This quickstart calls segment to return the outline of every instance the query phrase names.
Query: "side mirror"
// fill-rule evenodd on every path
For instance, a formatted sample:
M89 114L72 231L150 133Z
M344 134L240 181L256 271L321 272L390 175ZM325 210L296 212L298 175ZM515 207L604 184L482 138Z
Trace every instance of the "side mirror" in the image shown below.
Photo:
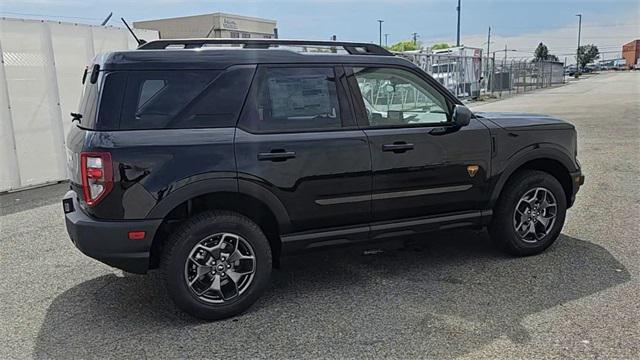
M470 121L473 116L472 112L466 107L462 105L455 105L452 119L455 126L459 128L466 126L470 123Z

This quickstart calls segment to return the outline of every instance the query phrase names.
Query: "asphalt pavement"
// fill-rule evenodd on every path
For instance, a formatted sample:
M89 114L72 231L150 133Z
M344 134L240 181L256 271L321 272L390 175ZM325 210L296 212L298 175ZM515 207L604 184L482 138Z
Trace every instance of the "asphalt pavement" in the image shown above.
M178 311L167 298L157 273L142 276L125 274L82 255L67 239L60 200L66 189L64 184L0 196L0 359L45 358L376 358L381 357L446 359L587 358L622 359L640 358L640 71L596 75L570 84L486 104L472 104L472 109L486 111L520 111L551 114L573 122L579 131L579 158L587 178L558 241L542 255L515 259L493 249L485 232L459 231L408 238L372 252L360 248L338 249L284 258L281 269L275 270L269 291L247 312L232 319L210 323L197 320Z

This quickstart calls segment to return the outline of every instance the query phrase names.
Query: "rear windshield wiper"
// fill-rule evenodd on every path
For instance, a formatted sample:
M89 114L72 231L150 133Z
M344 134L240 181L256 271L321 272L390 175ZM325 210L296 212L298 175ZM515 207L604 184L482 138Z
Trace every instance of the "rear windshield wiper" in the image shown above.
M72 117L72 122L75 121L79 121L77 122L81 123L81 118L82 120L83 115L79 113L71 112L70 114Z

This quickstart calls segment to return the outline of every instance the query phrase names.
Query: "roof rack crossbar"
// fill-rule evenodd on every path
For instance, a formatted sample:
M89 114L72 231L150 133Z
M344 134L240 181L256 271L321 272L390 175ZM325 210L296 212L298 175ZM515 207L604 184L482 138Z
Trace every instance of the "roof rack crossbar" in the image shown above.
M299 46L323 46L335 48L342 48L348 53L352 55L378 55L393 56L393 54L379 45L368 43L342 42L335 41L295 40L271 39L240 39L234 38L230 39L210 38L204 38L202 39L163 39L150 41L138 47L139 50L152 50L165 49L169 47L180 47L188 49L200 48L208 44L221 45L241 45L246 49L267 49L271 47L280 45Z

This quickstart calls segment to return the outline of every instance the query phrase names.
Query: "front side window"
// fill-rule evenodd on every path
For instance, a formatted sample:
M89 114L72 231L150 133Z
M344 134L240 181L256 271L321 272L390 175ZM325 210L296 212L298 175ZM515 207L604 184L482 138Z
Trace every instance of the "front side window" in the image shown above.
M440 124L449 122L446 98L434 89L425 81L409 71L393 68L381 68L367 67L365 68L355 68L354 72L362 98L370 126L375 127L411 125Z
M254 104L250 104L247 109L245 122L251 129L259 131L290 131L323 130L341 128L342 124L335 73L332 67L320 68L308 68L266 67L259 71L254 84Z

